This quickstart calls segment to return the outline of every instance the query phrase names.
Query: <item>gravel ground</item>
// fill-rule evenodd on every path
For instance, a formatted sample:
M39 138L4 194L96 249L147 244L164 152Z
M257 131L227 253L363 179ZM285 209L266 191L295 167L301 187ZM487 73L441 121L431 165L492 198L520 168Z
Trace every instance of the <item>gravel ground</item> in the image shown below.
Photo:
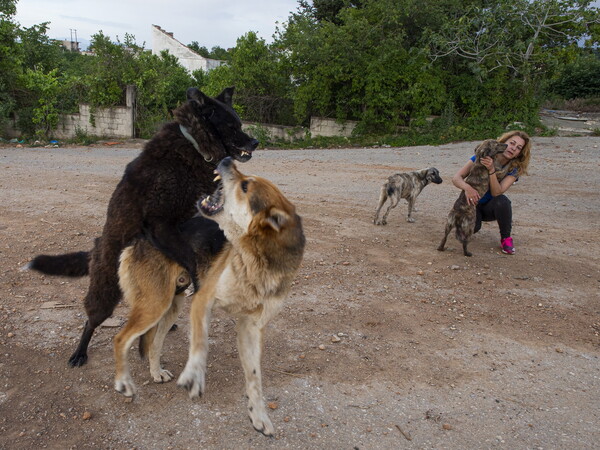
M253 430L246 414L242 371L235 351L234 320L217 311L212 319L206 396L195 402L173 383L154 384L145 363L130 352L133 376L140 390L132 403L113 390L112 338L127 315L127 306L118 306L112 320L93 337L88 365L74 370L66 362L78 341L85 315L81 303L88 281L48 277L18 269L35 255L88 249L102 227L109 198L126 165L140 150L140 146L77 148L0 148L0 448L113 448L117 449L216 448L380 449L385 448L519 448L592 449L600 443L600 330L599 197L600 137L556 137L535 139L530 176L524 177L507 192L514 206L515 257L501 254L496 224L486 224L469 245L474 257L464 258L460 244L450 235L446 252L437 252L447 213L459 193L449 180L475 150L475 141L423 147L319 150L260 150L240 170L272 179L295 205L303 218L308 245L303 264L284 310L268 327L263 363L265 392L277 436L268 439ZM393 172L437 166L445 183L427 186L417 200L416 223L407 223L404 201L391 213L386 227L372 225L380 184ZM164 366L178 375L187 360L188 310L179 318L179 329L166 337Z

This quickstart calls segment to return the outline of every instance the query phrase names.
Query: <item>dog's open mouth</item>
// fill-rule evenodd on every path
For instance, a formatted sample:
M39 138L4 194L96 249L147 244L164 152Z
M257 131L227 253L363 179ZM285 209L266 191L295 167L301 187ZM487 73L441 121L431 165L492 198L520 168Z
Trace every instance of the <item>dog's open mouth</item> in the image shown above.
M246 162L252 158L252 151L245 150L241 150L239 154L235 159L241 162Z
M203 215L208 216L212 216L223 210L224 200L223 185L221 181L218 186L214 192L210 195L204 196L199 200L197 205L198 209ZM218 173L214 181L219 181L222 179Z

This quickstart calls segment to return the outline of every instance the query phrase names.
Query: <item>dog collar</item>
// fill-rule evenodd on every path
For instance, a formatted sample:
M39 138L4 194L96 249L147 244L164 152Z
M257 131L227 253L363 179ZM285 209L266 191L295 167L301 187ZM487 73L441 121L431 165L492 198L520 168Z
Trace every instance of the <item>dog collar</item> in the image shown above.
M214 161L212 156L207 154L201 150L198 143L194 138L189 132L186 127L180 124L179 126L180 130L183 135L194 147L202 156L205 160L206 162L210 162Z

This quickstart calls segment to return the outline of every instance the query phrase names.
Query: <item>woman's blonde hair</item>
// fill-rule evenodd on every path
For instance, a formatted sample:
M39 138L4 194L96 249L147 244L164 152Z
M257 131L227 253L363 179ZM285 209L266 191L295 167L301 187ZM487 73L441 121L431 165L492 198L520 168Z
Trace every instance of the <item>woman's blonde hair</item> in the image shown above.
M506 171L508 173L516 168L518 175L528 175L527 171L530 160L530 153L532 144L529 135L523 131L513 130L503 134L496 140L499 142L504 143L514 136L517 136L524 140L524 145L518 157L510 161Z

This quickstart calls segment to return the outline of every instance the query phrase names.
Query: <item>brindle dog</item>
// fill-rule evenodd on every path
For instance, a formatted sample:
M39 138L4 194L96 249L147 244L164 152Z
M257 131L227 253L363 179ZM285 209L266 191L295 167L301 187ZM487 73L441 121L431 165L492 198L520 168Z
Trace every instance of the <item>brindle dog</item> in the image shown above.
M462 244L464 255L469 257L473 254L468 251L467 246L470 239L473 234L476 220L476 205L469 205L464 191L461 192L453 207L448 215L444 236L438 248L439 251L444 251L447 238L452 229L456 227L456 237ZM489 156L493 158L498 154L503 152L508 145L492 139L489 139L480 144L475 150L476 158L474 165L465 180L471 186L476 189L480 196L483 196L489 188L489 176L487 168L480 162L481 158Z
M407 199L408 204L408 213L407 222L416 222L412 215L413 208L417 197L426 185L432 182L438 184L442 183L442 179L439 174L439 171L433 167L405 173L398 173L389 177L386 183L382 186L378 206L374 219L374 224L379 225L387 225L387 217L390 212L398 203L401 198ZM383 206L389 198L390 203L386 211L380 219L380 214Z

